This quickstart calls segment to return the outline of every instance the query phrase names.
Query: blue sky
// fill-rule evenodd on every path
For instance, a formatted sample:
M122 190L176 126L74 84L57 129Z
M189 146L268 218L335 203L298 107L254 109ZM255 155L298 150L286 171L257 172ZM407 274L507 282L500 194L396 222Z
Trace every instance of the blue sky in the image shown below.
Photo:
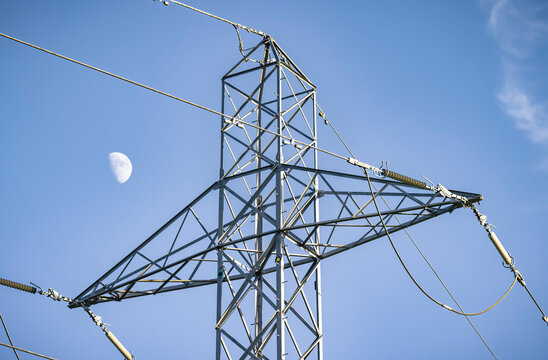
M483 194L480 210L486 214L541 304L548 308L546 220L548 164L548 9L541 1L351 2L303 1L297 2L195 1L192 5L271 34L318 88L318 102L360 159L373 165L388 160L392 169L416 178L423 174L445 186ZM218 120L212 115L1 38L0 43L0 185L0 277L54 288L68 296L75 296L218 177ZM176 7L145 0L128 2L99 0L92 2L1 2L0 31L215 109L220 107L220 78L238 59L236 35L230 26ZM386 241L377 241L323 262L325 358L484 359L490 356L465 319L442 309L429 301L411 284ZM214 354L215 288L205 288L95 307L115 333L140 359L207 359ZM410 230L466 311L476 311L489 305L505 291L512 278L470 211L460 210ZM120 356L85 314L46 299L2 288L0 292L0 309L16 345L61 359L114 359ZM518 287L490 313L472 319L498 358L545 359L547 327L523 289ZM400 242L402 253L423 285L449 304L446 294L408 243ZM118 184L110 172L107 155L115 151L127 154L133 162L133 174L126 184ZM319 139L323 147L341 152L338 144ZM12 357L8 349L0 349L1 359Z

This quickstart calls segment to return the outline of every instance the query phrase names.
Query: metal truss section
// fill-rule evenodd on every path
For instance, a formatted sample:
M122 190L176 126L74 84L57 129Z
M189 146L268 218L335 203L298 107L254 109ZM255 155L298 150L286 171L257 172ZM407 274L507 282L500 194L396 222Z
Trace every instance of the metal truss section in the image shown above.
M245 279L243 274L234 272L235 266L248 272L255 264L257 255L267 250L255 251L255 242L259 238L272 237L279 233L284 237L287 248L292 250L287 255L295 258L287 266L297 266L323 259L379 238L385 235L382 225L372 202L372 195L367 189L366 177L324 170L292 166L285 166L284 181L291 194L283 200L287 210L284 225L276 230L273 214L275 206L273 178L277 170L272 166L264 168L250 171L216 182L141 244L98 280L74 299L74 304L83 303L89 305L107 301L118 301L135 297L217 283L216 273L225 282ZM463 205L457 200L444 198L439 194L421 190L392 180L372 178L378 202L384 221L392 233L454 210ZM261 186L251 197L239 193L232 184L265 171L269 172ZM211 221L209 214L218 212L218 193L221 186L229 216L223 225L221 241L217 240L218 230L216 223ZM217 253L220 249L231 256L222 262L231 269L225 275L217 272ZM311 215L312 205L317 198L323 211L317 222ZM324 228L326 239L320 243L314 241L313 236L317 230ZM482 198L479 194L453 191L476 202ZM255 216L260 216L264 221L263 230L255 233ZM261 267L262 274L275 272L275 265ZM321 180L319 189L314 189L309 185L316 180Z
M449 212L463 205L460 201L393 180L372 178L372 194L365 176L318 168L316 88L271 37L266 37L248 53L222 78L222 113L230 116L221 120L220 178L200 195L106 273L73 300L71 307L115 301L208 285L217 286L216 359L323 359L321 279L321 260L383 237L386 233L381 217L390 233L396 232ZM482 198L479 194L453 191L475 203ZM375 197L379 207L378 213L373 201Z

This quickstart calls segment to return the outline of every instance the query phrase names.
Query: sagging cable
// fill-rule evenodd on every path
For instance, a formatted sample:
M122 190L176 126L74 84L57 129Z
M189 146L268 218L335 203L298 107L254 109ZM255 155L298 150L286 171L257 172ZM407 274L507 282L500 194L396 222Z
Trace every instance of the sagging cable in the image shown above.
M127 360L134 360L135 358L133 354L126 349L123 345L116 337L113 333L106 328L106 325L110 325L102 322L102 317L95 314L86 306L81 306L88 314L97 326L99 326L106 336L124 357Z
M500 255L503 260L503 265L511 270L517 280L525 289L542 315L542 319L548 326L548 316L544 312L540 306L535 298L530 291L523 277L520 272L516 269L514 259L506 250L498 237L492 229L494 226L486 222L487 217L479 212L476 206L470 203L471 208L479 222L484 228L488 234L488 236Z
M492 229L494 226L488 223L485 215L480 213L476 206L465 197L453 193L439 183L438 187L433 190L447 198L452 198L461 201L463 207L470 207L474 213L478 221L483 227L487 233L489 238L503 260L503 265L511 270L514 276L514 283L517 281L523 286L538 309L542 315L542 319L548 326L548 317L542 309L537 301L529 289L522 275L515 266L515 259L509 254L496 234Z
M482 314L490 310L500 303L509 293L513 288L517 280L517 274L514 278L514 280L508 290L491 306L481 311L473 313L468 313L456 310L447 305L440 302L430 295L418 282L411 273L396 247L377 203L376 197L374 195L372 199L380 221L384 231L399 261L409 277L419 290L430 300L447 310L463 316L474 316ZM370 192L373 194L373 189L369 174L365 168L363 170L366 176Z

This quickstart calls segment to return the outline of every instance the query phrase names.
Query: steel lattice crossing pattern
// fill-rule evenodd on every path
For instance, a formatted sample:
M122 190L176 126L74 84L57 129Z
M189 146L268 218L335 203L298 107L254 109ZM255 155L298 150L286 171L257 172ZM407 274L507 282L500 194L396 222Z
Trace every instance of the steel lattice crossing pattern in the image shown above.
M327 170L319 167L316 88L275 42L266 37L223 77L223 113L230 116L229 120L221 119L221 174L219 179L110 270L74 299L72 306L91 305L207 285L217 285L217 359L286 359L323 358L320 266L321 260L383 237L386 233L373 203L374 196L387 229L393 233L461 207L460 201L395 181L379 178L372 178L373 194L369 190L366 177L350 165L344 164L351 172ZM454 191L475 203L481 195Z

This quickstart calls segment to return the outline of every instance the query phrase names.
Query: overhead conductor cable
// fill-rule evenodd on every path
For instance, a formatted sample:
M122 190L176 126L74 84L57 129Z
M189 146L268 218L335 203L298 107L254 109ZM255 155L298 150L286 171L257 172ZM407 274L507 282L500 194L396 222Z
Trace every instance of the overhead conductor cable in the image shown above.
M309 144L275 132L245 121L240 119L235 119L235 116L230 116L209 108L167 93L137 82L112 73L87 64L32 44L8 35L0 33L1 36L11 40L69 61L90 69L132 84L162 95L220 116L225 119L227 126L233 125L240 126L245 125L270 134L293 142L300 145L304 148L310 148L334 157L345 160L348 158L337 154L310 144Z
M222 21L229 24L241 29L246 30L246 31L260 36L266 37L270 36L265 33L261 31L257 30L251 28L231 21L212 14L204 11L183 3L175 0L171 0L171 2L184 7L191 10L199 13L213 18L217 20ZM164 4L168 1L165 1Z
M16 349L12 348L14 347L10 334L4 321L3 317L0 312L0 320L4 329L10 345L17 359L20 360L20 359L16 350Z

